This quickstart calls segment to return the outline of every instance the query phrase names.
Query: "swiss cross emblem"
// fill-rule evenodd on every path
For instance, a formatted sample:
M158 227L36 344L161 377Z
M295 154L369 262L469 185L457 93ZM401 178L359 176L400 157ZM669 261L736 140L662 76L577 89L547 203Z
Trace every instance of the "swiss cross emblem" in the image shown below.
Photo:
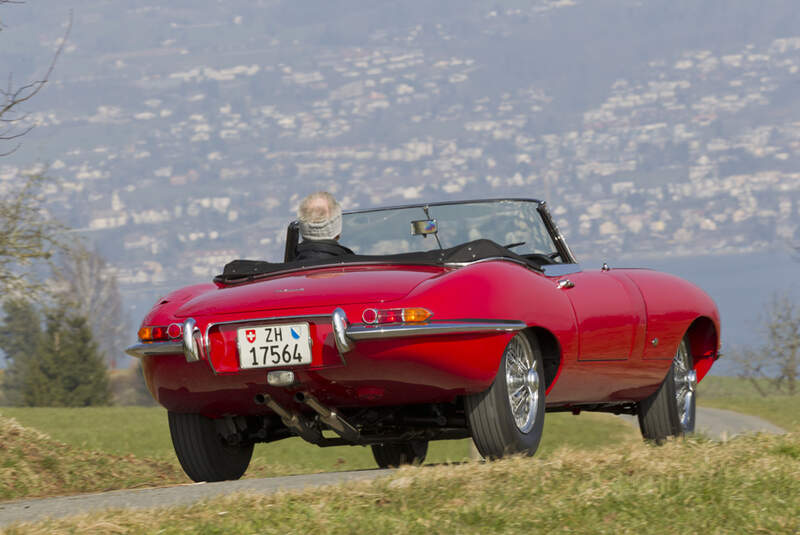
M246 331L246 338L249 343L253 343L255 341L256 337L256 331L252 329Z

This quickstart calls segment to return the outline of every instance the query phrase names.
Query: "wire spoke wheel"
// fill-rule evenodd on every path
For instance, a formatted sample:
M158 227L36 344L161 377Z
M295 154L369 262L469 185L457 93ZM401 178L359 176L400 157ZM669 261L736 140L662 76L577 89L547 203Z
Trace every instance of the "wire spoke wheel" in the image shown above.
M678 345L669 370L658 390L649 397L638 403L638 418L641 432L645 439L661 443L669 436L679 436L693 432L695 427L697 374L693 368L693 358L691 354L688 336L684 336Z
M539 376L530 346L521 339L514 337L506 350L506 378L509 400L516 426L523 433L529 432L535 422L539 400L538 392L539 386Z
M475 445L482 456L492 459L515 453L533 455L538 447L543 432L545 384L542 374L542 356L537 338L522 332L516 334L508 343L503 353L498 372L492 385L485 391L467 396L464 401L469 426Z
M679 346L673 361L675 393L676 403L678 411L678 417L682 432L691 432L690 425L693 419L692 410L694 406L697 381L697 376L691 365L691 357L688 349L686 340L684 339Z

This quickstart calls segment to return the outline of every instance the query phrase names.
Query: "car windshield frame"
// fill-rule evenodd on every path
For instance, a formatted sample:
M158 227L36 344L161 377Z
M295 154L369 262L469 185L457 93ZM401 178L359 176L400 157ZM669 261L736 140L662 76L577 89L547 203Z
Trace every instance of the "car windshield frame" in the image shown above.
M455 247L460 244L480 239L488 239L502 246L510 246L514 253L523 256L535 254L551 257L559 257L563 251L559 248L559 241L543 215L544 202L534 199L504 198L438 202L347 211L343 213L342 244L362 255L377 255L418 252ZM435 220L438 232L426 235L414 234L411 229L411 221Z
M431 202L344 211L341 243L361 255L382 255L426 251L450 247L477 239L489 239L503 246L522 241L533 243L512 247L510 251L523 256L534 254L558 257L557 263L578 263L550 215L546 202L530 198L492 198L481 199ZM372 238L372 243L366 243L359 235L363 235L363 229L358 229L354 218L372 215L374 221L391 219L387 212L397 212L396 222L383 247L375 245L381 240ZM517 226L506 231L473 232L482 219L493 217L500 211L513 209L515 203L518 211L524 211L529 224L538 228L529 229L507 216L505 224ZM437 219L440 236L429 235L425 237L411 234L411 221L428 219L426 209L431 219ZM294 259L294 250L299 240L298 225L295 220L288 228L284 262ZM460 214L461 222L468 221L472 229L462 229L461 238L453 230L453 214L459 210L468 211L467 205L472 205L473 213ZM362 227L366 224L369 233L374 234L376 228L368 221L360 223ZM417 240L413 247L409 243L403 244L401 240ZM514 239L521 234L525 239Z

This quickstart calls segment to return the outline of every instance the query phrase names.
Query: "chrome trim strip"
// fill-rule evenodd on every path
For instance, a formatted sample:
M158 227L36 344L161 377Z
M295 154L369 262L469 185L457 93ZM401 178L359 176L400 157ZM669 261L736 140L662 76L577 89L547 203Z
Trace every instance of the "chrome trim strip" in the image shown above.
M541 200L532 198L516 197L499 197L495 198L473 199L433 202L416 204L400 205L396 205L383 207L351 210L343 210L343 215L394 210L398 209L421 208L428 206L440 206L462 204L467 204L490 203L507 201L514 202L527 202L534 203L539 205L545 202Z
M353 342L347 335L349 324L346 314L341 308L336 308L332 315L332 321L335 343L340 354L347 353L353 349Z
M206 327L205 332L202 336L202 341L205 357L215 375L217 371L214 367L211 357L209 333L211 329L216 326L262 322L281 323L289 321L302 320L308 320L314 318L330 318L332 314L312 314L308 315L283 316L235 320L224 322L209 323Z
M141 343L133 344L124 351L129 355L136 358L141 358L146 356L157 355L176 354L180 355L184 354L182 341L171 341L167 342L161 342Z
M518 321L471 321L469 322L453 322L410 324L398 324L378 326L359 324L352 325L346 329L347 336L354 340L361 340L382 339L400 337L462 333L512 331L518 331L526 328L526 324Z
M499 257L489 257L478 260L467 262L449 262L442 264L444 267L451 268L457 268L490 261L505 261L517 264L538 273L543 273L543 270L529 263L518 260L514 258L497 256Z

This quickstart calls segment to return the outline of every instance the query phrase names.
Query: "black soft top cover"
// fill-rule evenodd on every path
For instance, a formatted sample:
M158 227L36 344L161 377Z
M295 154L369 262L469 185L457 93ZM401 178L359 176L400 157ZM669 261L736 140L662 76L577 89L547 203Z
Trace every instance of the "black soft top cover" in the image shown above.
M225 284L249 281L274 273L313 267L323 266L371 263L413 265L442 265L450 263L461 263L496 257L507 258L528 264L536 269L540 269L539 263L518 255L493 241L485 239L480 239L445 249L436 249L427 251L386 255L368 255L348 254L334 258L276 263L254 260L235 260L225 265L222 273L214 278L214 282Z

